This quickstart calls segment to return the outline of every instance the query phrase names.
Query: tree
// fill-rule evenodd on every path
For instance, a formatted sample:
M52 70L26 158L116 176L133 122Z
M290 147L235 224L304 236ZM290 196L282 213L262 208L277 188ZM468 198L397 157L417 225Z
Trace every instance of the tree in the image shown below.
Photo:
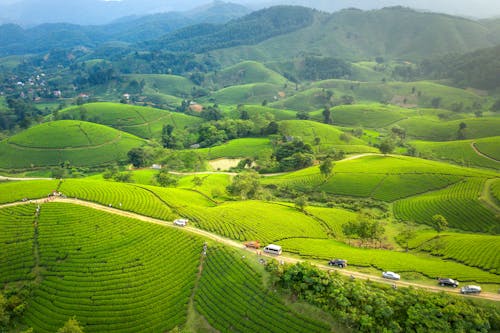
M461 122L459 125L459 128L457 134L457 138L460 140L462 140L466 138L466 132L467 124L465 122Z
M448 227L448 222L445 217L439 214L437 214L432 217L432 226L437 232L439 236L440 232L445 231Z
M163 169L155 176L156 180L160 186L165 187L173 187L177 185L178 181L177 177L171 174L165 169Z
M144 148L139 147L137 148L132 148L127 154L130 163L132 163L134 167L139 168L137 167L142 167L147 165L150 159L150 155L149 154Z
M307 205L308 204L307 199L304 195L297 197L294 201L295 206L299 211L304 212L305 208Z
M320 166L320 171L323 176L325 179L329 177L332 173L335 164L333 163L331 158L326 158Z
M65 323L63 327L58 330L57 333L82 333L84 332L83 329L78 322L75 317L72 317Z
M380 143L379 148L380 152L386 155L390 153L395 149L395 145L393 141L389 138L386 139Z
M494 104L491 106L490 110L494 112L500 111L500 99L496 100Z
M242 200L257 198L260 194L262 190L261 185L259 181L259 175L254 171L249 171L239 174L234 177L232 183L226 188L231 195L240 196Z
M326 124L331 124L332 122L331 116L331 112L329 107L325 107L322 113L323 117L323 122Z
M310 119L309 114L307 112L301 111L296 113L296 118L302 120L306 120Z
M414 224L409 223L409 224L404 225L406 226L401 230L397 236L397 238L400 242L405 244L405 248L407 253L409 250L409 241L410 241L416 237L416 229Z

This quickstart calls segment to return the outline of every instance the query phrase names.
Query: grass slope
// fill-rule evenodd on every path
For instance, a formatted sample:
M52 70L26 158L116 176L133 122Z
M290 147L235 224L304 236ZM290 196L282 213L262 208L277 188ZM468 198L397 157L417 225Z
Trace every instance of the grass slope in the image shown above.
M175 75L157 74L130 74L123 77L131 81L134 80L138 82L144 81L143 93L147 95L157 93L165 95L169 95L183 98L188 96L192 93L192 89L196 86L191 81L184 77Z
M467 140L443 142L414 141L410 143L415 147L422 157L434 159L446 160L464 166L475 166L495 169L500 170L500 160L498 162L480 155L473 149L472 145L475 145L480 152L493 158L497 155L500 159L500 153L498 147L500 147L500 137L493 137L475 140Z
M282 88L278 85L266 83L250 83L252 84L237 85L224 88L212 93L206 98L204 100L209 100L219 104L261 104L264 100L269 101L273 101L275 97L277 97Z
M253 61L245 61L235 65L227 67L209 76L207 79L211 81L218 86L223 87L256 83L266 83L276 85L285 85L288 80L278 73L268 68L261 63Z
M77 106L66 109L60 112L62 117L68 116L74 119L80 119L83 117L89 121L112 127L132 134L144 138L160 138L163 126L169 124L173 126L177 129L182 129L187 126L192 126L203 122L200 118L153 108L114 103L90 103L81 106Z
M101 125L86 122L65 120L39 124L10 138L0 142L0 168L11 169L53 166L68 161L75 166L95 166L112 163L126 159L127 152L132 148L142 146L146 142L135 136Z

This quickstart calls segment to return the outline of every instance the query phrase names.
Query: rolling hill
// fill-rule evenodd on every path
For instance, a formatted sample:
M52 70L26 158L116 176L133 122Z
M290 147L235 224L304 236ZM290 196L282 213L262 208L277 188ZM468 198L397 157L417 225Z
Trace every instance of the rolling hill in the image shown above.
M38 125L31 128L5 140L0 143L0 169L24 169L56 166L67 161L74 166L96 166L113 163L126 159L127 152L132 148L144 145L146 141L135 136L101 125L81 121L63 120Z
M105 125L146 139L155 138L160 138L163 126L169 124L173 126L177 129L183 129L201 123L203 119L187 115L148 107L137 106L115 103L89 103L83 105L68 108L60 112L60 117L80 120L84 120Z

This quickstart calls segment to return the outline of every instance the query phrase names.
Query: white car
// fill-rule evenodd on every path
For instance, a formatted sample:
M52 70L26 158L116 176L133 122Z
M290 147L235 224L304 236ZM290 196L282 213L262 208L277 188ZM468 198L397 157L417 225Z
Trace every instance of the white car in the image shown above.
M472 285L467 285L461 288L461 293L464 294L468 294L479 293L481 292L481 288L480 286Z
M188 221L188 219L178 219L174 220L173 224L179 226L183 227L187 225Z
M396 280L400 280L400 275L390 271L386 271L388 272L383 272L382 275L384 278Z

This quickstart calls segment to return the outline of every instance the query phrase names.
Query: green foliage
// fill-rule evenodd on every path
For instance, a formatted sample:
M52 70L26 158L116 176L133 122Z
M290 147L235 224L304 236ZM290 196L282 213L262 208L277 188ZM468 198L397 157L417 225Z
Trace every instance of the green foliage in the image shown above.
M407 274L410 277L417 273L432 279L444 276L457 279L462 283L466 281L480 283L500 283L500 278L496 273L487 271L477 267L473 267L451 260L443 260L429 254L422 253L402 252L387 250L368 248L361 248L350 246L342 242L330 239L306 239L299 237L279 240L276 244L281 245L284 251L296 254L304 257L318 259L324 261L334 258L343 258L348 259L350 266L370 267L382 271L392 271L401 273L403 280Z
M232 250L210 245L203 263L203 269L194 300L196 310L206 318L212 327L220 331L257 332L325 332L329 328L322 323L317 322L291 310L275 295L261 286L262 276L251 267L247 259L243 259Z
M259 198L262 194L262 189L261 185L259 181L259 176L256 172L252 171L248 171L237 175L233 179L231 185L227 186L227 191L234 196L239 196L242 200L251 199L255 199Z
M155 177L155 178L158 184L163 187L174 187L176 186L178 182L178 178L176 176L172 175L166 169L162 169Z
M100 204L134 212L140 214L166 220L174 218L175 216L169 207L149 191L139 186L130 184L103 181L87 180L80 180L68 179L63 182L59 189L62 193L69 197L74 197L85 200L100 203Z
M143 148L139 147L135 148L133 148L127 152L128 160L134 167L138 168L147 166L151 161L151 156L147 150Z
M145 141L129 134L112 129L105 126L89 123L65 120L40 124L20 133L0 143L0 168L24 168L43 167L59 165L67 161L74 166L97 166L125 161L127 152L134 147L142 146Z
M9 182L0 182L0 203L6 203L13 202L21 200L25 198L30 199L34 199L47 197L52 191L57 190L60 181L54 180L36 180L24 183L23 181Z
M385 155L389 154L393 152L395 148L395 144L393 140L390 138L388 138L386 139L380 143L379 148L380 152Z
M484 206L478 199L483 189L485 180L480 178L470 178L442 190L437 191L401 200L394 203L394 213L397 218L405 220L412 220L419 223L432 224L432 217L437 214L445 216L450 228L456 228L464 230L483 232L498 224L499 218L491 211Z
M30 299L23 321L37 331L46 332L56 332L71 316L76 316L86 332L116 331L121 332L153 330L167 331L185 322L188 302L193 288L203 242L198 238L180 231L86 208L62 203L49 203L42 206L38 227L37 245L40 253L40 282ZM10 261L15 260L14 253L7 252Z
M207 79L210 80L216 85L224 87L248 84L257 83L267 83L277 85L284 85L288 81L282 76L276 72L268 68L261 63L253 61L244 61L235 65L224 68L221 70L216 72Z
M495 321L499 312L494 308L481 307L459 298L441 293L430 293L410 288L403 288L396 290L392 290L387 287L369 283L361 283L354 281L347 281L336 275L331 275L308 264L299 263L292 266L288 265L283 268L268 264L268 268L275 277L278 286L297 297L326 310L342 323L358 332L390 332L429 331L454 332L458 331L481 332L490 329L491 325L490 321Z
M327 158L321 163L319 168L322 175L326 178L327 178L332 174L335 163L333 163L331 158Z
M437 214L432 217L432 221L431 224L438 234L443 231L445 231L448 227L448 223L445 217L441 215Z
M63 327L57 330L57 333L82 333L84 332L82 328L79 324L75 317L72 317L65 323Z

